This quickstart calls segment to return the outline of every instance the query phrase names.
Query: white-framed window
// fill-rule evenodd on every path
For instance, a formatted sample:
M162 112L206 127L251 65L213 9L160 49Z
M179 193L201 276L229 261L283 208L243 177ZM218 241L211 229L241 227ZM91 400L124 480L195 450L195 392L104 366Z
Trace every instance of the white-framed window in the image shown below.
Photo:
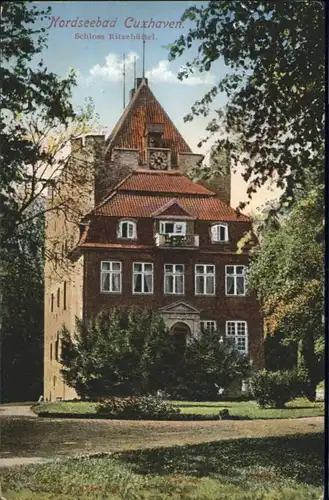
M230 342L234 343L238 350L243 353L248 354L248 340L247 321L226 321L226 337Z
M118 236L119 238L132 239L136 239L137 237L137 226L135 221L127 220L121 220L119 223L118 232Z
M195 264L195 295L215 295L215 265L201 264Z
M226 295L244 296L246 291L245 286L245 266L241 265L226 265L226 280L225 278L226 285Z
M164 264L164 294L184 294L184 264Z
M216 223L211 226L211 238L213 242L227 242L229 238L228 237L228 225L224 223Z
M149 263L135 262L133 265L133 294L153 294L153 264Z
M180 235L185 236L186 234L186 222L178 221L160 221L160 234L169 235Z
M122 281L122 263L117 261L101 261L101 292L108 293L121 293Z
M201 320L200 323L200 327L201 331L206 331L208 330L212 332L215 332L217 328L217 322L213 320Z

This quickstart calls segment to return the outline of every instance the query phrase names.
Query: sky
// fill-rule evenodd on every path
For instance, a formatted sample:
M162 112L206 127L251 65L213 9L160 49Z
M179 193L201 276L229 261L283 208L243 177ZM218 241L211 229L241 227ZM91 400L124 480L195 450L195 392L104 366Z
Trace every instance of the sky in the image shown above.
M142 21L150 22L150 26L145 29L145 33L150 39L145 42L145 75L148 79L150 88L195 153L207 154L211 144L198 148L197 143L207 135L205 131L209 118L198 118L185 124L184 118L196 100L201 98L211 87L230 71L221 59L215 62L210 72L196 75L182 82L177 79L177 72L196 54L192 47L180 59L168 62L169 44L188 31L189 23L180 21L183 12L190 5L201 5L206 2L173 1L169 2L162 1L152 2L134 0L135 1L96 1L36 2L44 7L51 6L51 20L38 21L48 31L48 48L42 52L42 57L48 69L64 77L72 67L77 73L78 86L74 90L72 102L76 105L83 105L87 99L91 97L105 133L109 134L123 112L123 54L125 54L126 82L125 104L129 99L129 90L133 87L134 75L134 58L136 57L137 77L142 76L142 40L137 39L143 32ZM232 206L246 200L246 185L238 172L232 176ZM267 200L276 196L277 192L263 189L253 198L248 211L253 211ZM216 100L216 107L225 105L226 95L221 93ZM87 26L78 27L79 21ZM122 38L128 35L132 37L128 40ZM152 22L157 23L153 28Z

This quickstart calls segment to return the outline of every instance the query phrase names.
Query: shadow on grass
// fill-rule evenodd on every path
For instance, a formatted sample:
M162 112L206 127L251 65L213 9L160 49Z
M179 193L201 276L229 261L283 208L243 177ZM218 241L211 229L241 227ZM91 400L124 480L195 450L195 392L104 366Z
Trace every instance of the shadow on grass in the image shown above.
M287 406L283 409L292 410L298 410L302 409L313 410L314 408L317 409L318 407L318 405L313 405L315 406Z
M161 475L174 474L186 474L197 477L214 476L220 475L233 478L245 475L245 470L248 469L248 480L258 479L259 469L266 469L276 483L281 479L292 479L296 481L318 487L323 485L323 475L324 441L322 433L308 434L278 437L262 438L246 438L229 441L214 442L197 445L190 445L120 453L115 455L121 460L132 467L133 471L139 474L157 474Z
M183 408L191 408L189 407L195 408L199 408L197 409L204 408L216 408L217 410L221 410L225 408L230 408L235 407L231 404L226 404L218 402L218 404L211 404L213 405L205 404L204 405L195 403L195 404L192 403L186 404L183 402L181 403L175 403L175 406L179 406Z

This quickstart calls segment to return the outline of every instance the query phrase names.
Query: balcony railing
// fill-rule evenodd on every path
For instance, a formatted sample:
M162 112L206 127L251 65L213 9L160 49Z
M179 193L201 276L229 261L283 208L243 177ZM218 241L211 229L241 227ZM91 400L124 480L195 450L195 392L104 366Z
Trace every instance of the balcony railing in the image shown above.
M199 247L199 235L167 235L159 233L155 235L155 240L156 246L160 247L183 248L195 248Z

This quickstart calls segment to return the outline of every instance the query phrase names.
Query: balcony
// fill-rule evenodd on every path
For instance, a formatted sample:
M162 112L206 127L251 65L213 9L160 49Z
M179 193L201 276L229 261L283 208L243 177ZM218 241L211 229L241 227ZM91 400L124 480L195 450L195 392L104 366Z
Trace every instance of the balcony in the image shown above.
M161 234L157 233L155 236L155 243L157 247L168 248L182 248L186 249L191 248L191 249L199 247L199 235L189 234L191 235L175 235Z

